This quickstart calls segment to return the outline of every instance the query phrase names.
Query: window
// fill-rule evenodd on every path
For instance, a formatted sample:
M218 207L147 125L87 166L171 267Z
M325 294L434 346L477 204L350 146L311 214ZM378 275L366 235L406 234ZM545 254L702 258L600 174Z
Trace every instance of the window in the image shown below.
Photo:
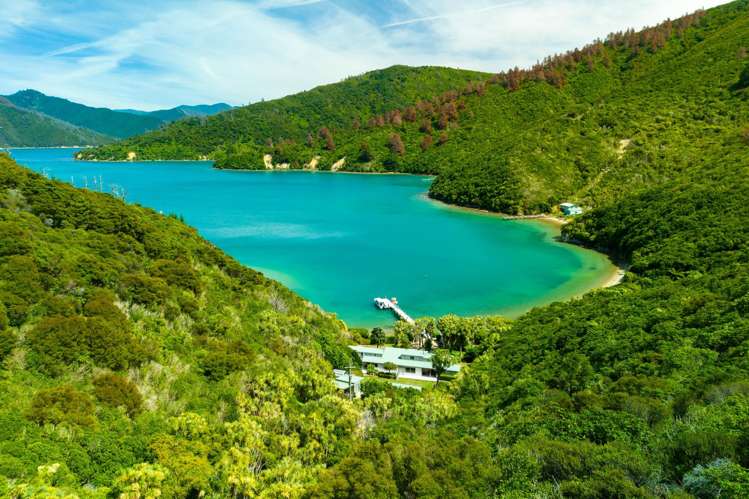
M412 367L406 367L404 368L406 373L416 373L416 369Z

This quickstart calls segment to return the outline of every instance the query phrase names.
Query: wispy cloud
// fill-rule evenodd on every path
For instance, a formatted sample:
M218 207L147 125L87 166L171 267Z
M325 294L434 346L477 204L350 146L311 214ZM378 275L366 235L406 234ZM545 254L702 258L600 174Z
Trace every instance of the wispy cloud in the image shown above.
M237 104L277 97L392 64L443 65L490 71L517 65L529 65L548 54L572 48L615 30L650 24L700 8L725 3L720 0L534 0L462 0L462 10L456 10L454 0L270 0L252 2L245 0L163 0L157 3L146 0L48 0L16 0L4 2L0 25L0 94L30 87L92 105L152 109L192 103L223 101Z
M305 6L310 5L322 3L328 0L266 0L259 2L256 6L261 9L271 10L276 9L282 9Z
M400 21L393 22L383 25L383 28L388 28L397 27L420 23L447 19L464 16L469 16L497 9L510 7L514 5L521 5L527 3L522 0L515 1L492 5L486 7L470 10L456 11L435 15L423 17L419 17Z

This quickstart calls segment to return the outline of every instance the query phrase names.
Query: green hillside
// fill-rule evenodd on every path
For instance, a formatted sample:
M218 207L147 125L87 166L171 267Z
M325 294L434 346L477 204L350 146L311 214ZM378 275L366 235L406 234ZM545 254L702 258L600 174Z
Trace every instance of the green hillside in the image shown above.
M274 163L289 163L292 168L303 168L313 157L320 157L318 168L327 168L346 157L344 170L391 171L438 174L430 195L447 202L516 214L550 211L562 200L576 201L586 206L598 206L634 190L664 181L695 159L702 147L737 137L746 125L747 105L746 92L738 85L740 73L747 67L748 2L740 1L639 32L613 34L606 40L546 61L526 71L514 70L493 76L471 75L475 83L453 85L453 91L431 98L437 88L421 90L408 104L387 100L380 108L388 112L372 120L372 112L360 112L352 106L327 118L307 93L273 102L276 114L268 117L258 112L264 105L248 106L202 124L194 121L85 153L84 158L124 159L131 150L145 158L196 158L207 154L220 168L264 168L263 154L272 154ZM354 94L345 82L312 91L315 97ZM655 158L668 156L668 168L655 168ZM258 119L232 122L233 117L252 115ZM406 68L392 68L384 74L400 73ZM408 71L417 74L423 70L411 67Z
M72 102L61 98L48 96L35 90L25 90L5 97L18 107L36 111L80 127L86 128L107 136L117 138L125 138L159 128L163 123L162 119L152 116L142 116L114 111L106 108L95 108Z
M420 98L430 98L475 79L484 78L488 75L470 71L436 67L414 68L403 66L395 66L390 68L347 79L340 83L323 86L281 99L258 103L224 112L212 117L187 119L146 135L121 142L113 147L84 154L87 159L126 159L128 151L135 151L141 159L193 159L207 156L213 157L228 144L241 143L250 150L248 168L263 167L262 155L265 150L273 153L274 147L265 147L276 142L282 147L291 146L296 149L307 143L309 134L314 147L303 153L308 156L318 149L318 131L322 126L334 130L350 128L356 120L361 126L373 117L396 107L405 106Z
M213 490L217 497L228 497L235 488L251 495L264 488L282 487L285 473L291 490L314 481L317 467L335 461L345 449L345 441L337 438L352 432L354 407L335 393L330 367L350 362L343 324L274 282L232 260L175 218L123 203L107 195L84 191L33 174L0 154L0 497L58 497L42 483L76 491L84 497L107 497L108 487L125 494L131 481L154 479L162 470L169 475L160 486L166 497L184 497L202 490ZM252 482L237 483L235 478L252 458L263 463ZM56 471L36 469L57 463Z
M90 130L80 128L44 115L17 107L7 100L0 98L0 147L48 147L82 145L100 145L111 141L111 139Z

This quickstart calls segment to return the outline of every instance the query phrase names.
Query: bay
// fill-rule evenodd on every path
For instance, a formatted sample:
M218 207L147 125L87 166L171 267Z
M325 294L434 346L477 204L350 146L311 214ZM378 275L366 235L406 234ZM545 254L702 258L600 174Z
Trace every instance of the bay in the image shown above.
M138 203L166 214L177 214L209 240L242 263L265 273L354 326L391 325L394 317L373 307L372 301L375 296L397 297L403 309L414 317L443 315L451 312L461 315L499 314L514 317L536 306L575 296L600 285L616 270L604 255L556 241L559 229L538 221L507 221L495 216L446 207L425 198L432 178L400 175L365 175L318 172L257 172L216 170L207 162L90 163L73 161L73 149L14 149L11 154L21 164L50 177L94 190L110 192L114 186L126 195L126 202Z

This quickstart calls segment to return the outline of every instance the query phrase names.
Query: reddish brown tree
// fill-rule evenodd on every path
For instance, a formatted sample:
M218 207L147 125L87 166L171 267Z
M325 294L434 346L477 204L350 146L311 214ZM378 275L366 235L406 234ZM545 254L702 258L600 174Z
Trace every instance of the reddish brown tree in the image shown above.
M420 146L422 151L427 151L433 144L433 139L431 135L425 135L422 140L420 144Z
M437 124L437 128L440 130L444 130L448 128L449 124L449 118L447 114L443 113L442 113L439 118Z
M400 110L394 110L389 113L389 119L388 121L394 126L398 127L402 126L403 120L402 121L402 116Z
M331 151L335 149L335 145L332 134L326 126L320 129L319 135L325 142L325 148Z
M430 119L425 119L421 122L419 130L424 133L431 133L432 131L432 123Z
M396 155L402 155L405 151L405 147L399 134L395 133L390 136L389 141L389 147L392 153Z
M442 145L446 143L449 139L448 135L446 132L442 132L439 137L438 141L438 145Z

